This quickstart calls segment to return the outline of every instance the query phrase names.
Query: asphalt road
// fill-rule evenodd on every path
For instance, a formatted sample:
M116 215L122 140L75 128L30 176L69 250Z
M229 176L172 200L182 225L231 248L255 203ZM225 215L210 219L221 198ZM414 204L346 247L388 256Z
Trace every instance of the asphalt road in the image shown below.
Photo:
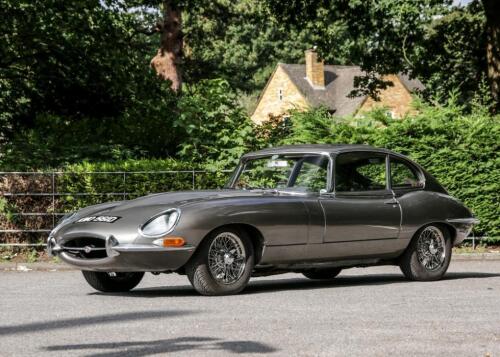
M204 355L219 356L223 354L354 356L420 355L425 356L500 356L500 261L453 261L445 280L427 283L406 282L396 267L380 267L347 270L332 282L313 282L295 274L253 279L242 295L221 297L203 297L196 294L183 276L171 275L147 276L135 290L128 294L106 295L95 292L85 283L80 273L75 271L39 272L0 272L0 356L56 355L121 356L127 355L142 356L171 353L193 356Z

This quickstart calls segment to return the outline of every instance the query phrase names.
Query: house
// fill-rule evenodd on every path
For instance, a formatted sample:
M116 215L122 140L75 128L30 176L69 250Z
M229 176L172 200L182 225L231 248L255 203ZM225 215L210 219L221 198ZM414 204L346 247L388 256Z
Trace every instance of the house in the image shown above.
M305 55L305 64L279 64L271 76L259 98L257 105L251 117L252 121L258 124L268 120L270 116L283 116L292 109L302 110L312 107L325 106L331 110L334 115L342 116L347 115L359 115L364 112L379 106L387 108L389 114L395 118L401 118L411 109L412 93L416 90L420 90L424 88L421 82L415 79L410 80L408 76L401 74L384 76L385 80L391 81L394 85L380 91L378 102L368 96L349 97L349 95L354 88L354 77L363 75L363 71L357 66L326 65L319 59L315 50L306 50Z

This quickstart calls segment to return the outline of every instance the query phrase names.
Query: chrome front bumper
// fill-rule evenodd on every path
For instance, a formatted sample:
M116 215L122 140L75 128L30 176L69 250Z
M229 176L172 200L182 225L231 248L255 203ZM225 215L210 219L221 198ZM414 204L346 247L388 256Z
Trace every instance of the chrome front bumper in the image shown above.
M123 272L150 271L175 271L182 267L189 259L194 252L195 247L191 246L175 247L162 247L153 245L139 244L121 244L112 236L108 236L105 240L105 248L89 248L92 250L106 250L106 257L95 259L86 259L78 258L68 253L69 250L74 251L89 249L88 247L76 248L72 247L68 248L58 245L54 237L49 237L47 243L47 253L52 256L57 256L67 263L83 270Z

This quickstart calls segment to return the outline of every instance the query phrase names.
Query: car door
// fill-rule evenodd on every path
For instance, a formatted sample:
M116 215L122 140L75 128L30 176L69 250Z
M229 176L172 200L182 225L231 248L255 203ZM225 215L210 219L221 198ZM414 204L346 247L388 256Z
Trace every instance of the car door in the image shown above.
M388 178L388 156L384 153L360 151L356 152L341 153L335 157L334 178L335 190L333 194L322 195L320 202L324 210L326 225L323 243L365 242L370 241L381 241L378 251L391 250L390 245L384 245L382 241L394 240L398 238L401 220L401 211L398 203L389 187ZM362 245L358 248L363 249Z

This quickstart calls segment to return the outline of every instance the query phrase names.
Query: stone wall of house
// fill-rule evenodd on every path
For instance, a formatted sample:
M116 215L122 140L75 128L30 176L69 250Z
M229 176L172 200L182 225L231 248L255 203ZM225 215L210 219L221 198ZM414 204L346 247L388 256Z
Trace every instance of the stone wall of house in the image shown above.
M308 105L305 99L279 64L277 68L262 94L257 106L251 118L254 123L259 124L269 119L269 116L280 116L292 109L304 109L308 107Z
M411 111L411 107L412 97L410 93L396 75L388 75L383 78L390 81L394 84L379 93L380 100L376 102L373 98L369 97L363 102L356 115L362 115L362 113L378 107L386 107L391 114L393 118L402 118L406 114Z

